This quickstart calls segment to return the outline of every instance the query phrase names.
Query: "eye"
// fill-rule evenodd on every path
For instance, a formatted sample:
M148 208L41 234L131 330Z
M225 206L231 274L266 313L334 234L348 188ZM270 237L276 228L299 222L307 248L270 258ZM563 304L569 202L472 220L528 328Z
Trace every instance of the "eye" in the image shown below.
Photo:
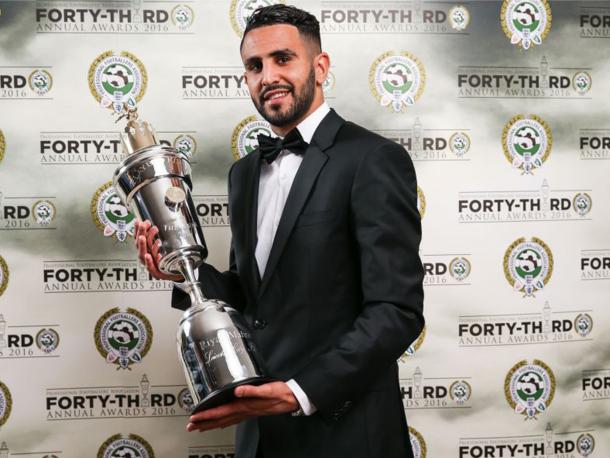
M262 68L262 63L260 62L253 62L248 64L247 63L246 69L247 71L254 72L259 72Z
M285 64L289 62L290 61L290 57L288 56L279 56L277 60L279 64Z

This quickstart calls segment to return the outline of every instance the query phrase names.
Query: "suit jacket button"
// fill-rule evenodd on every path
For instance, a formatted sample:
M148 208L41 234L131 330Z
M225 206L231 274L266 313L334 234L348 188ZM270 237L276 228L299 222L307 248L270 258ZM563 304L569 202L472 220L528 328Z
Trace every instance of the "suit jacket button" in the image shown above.
M266 327L267 323L265 320L259 319L255 319L253 325L254 328L258 330L264 329Z

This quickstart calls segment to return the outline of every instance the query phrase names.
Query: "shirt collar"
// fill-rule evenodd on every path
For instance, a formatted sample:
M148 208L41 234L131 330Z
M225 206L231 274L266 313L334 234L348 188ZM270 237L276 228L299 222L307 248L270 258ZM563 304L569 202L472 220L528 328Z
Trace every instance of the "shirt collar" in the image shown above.
M331 109L325 101L320 106L298 125L297 128L303 139L307 143L311 143L312 138L316 130L321 122Z

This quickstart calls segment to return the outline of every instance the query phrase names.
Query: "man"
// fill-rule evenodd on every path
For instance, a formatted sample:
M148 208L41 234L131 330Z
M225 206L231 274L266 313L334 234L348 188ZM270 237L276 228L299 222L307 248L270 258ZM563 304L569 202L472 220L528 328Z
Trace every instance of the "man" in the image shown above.
M229 174L229 206L233 239L230 270L222 274L206 263L198 272L206 296L224 300L242 311L270 375L280 381L257 386L236 387L237 401L193 415L187 428L190 432L238 424L236 448L238 458L381 458L404 458L412 456L399 387L396 360L423 329L423 272L418 253L421 229L416 203L416 180L412 163L402 147L341 118L325 104L322 89L330 64L328 55L321 51L318 21L311 14L282 4L257 9L249 20L240 48L246 79L254 105L281 139L260 139L261 147L235 163ZM156 230L146 221L137 225L137 243L142 261L156 277L169 278L158 271ZM175 288L172 306L188 308L188 296Z

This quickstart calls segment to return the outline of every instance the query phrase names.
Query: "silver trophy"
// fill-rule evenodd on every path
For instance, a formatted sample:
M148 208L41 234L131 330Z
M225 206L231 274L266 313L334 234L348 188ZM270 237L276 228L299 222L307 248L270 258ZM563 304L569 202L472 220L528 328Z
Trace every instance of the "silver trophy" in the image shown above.
M158 236L161 242L159 269L164 273L182 275L185 281L179 285L190 297L191 307L185 312L180 321L177 337L177 344L189 389L194 402L194 412L232 401L235 387L246 384L259 385L272 380L264 374L262 363L252 340L249 328L239 313L229 305L221 301L205 298L194 273L207 257L207 250L191 196L191 168L186 154L173 148L160 145L152 128L147 122L139 120L136 109L126 107L119 119L127 118L127 126L121 135L125 158L115 172L113 181L116 192L131 211L141 220L149 220L159 229Z

